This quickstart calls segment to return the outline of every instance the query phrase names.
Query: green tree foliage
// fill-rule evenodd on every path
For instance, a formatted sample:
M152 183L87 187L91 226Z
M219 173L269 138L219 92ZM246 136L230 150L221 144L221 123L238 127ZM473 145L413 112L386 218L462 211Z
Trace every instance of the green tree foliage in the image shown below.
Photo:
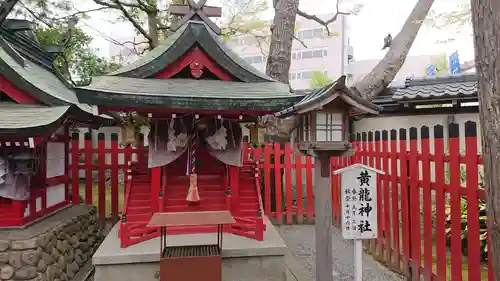
M437 56L432 59L432 63L434 64L436 72L436 76L440 77L441 76L445 76L449 75L449 63L448 59L446 55L440 55L442 56ZM427 69L424 69L423 72L424 76L428 75L427 74Z
M108 61L96 54L97 50L91 47L92 37L86 34L81 29L77 28L73 30L71 39L66 46L63 53L55 59L55 65L67 79L76 85L86 85L90 83L92 76L101 75L117 69L119 65ZM61 42L61 38L67 31L61 27L37 27L36 32L37 38L42 45L56 45Z
M318 71L316 71L312 73L312 77L310 80L310 87L313 88L319 88L327 85L332 83L333 81L332 79L327 76L322 72Z

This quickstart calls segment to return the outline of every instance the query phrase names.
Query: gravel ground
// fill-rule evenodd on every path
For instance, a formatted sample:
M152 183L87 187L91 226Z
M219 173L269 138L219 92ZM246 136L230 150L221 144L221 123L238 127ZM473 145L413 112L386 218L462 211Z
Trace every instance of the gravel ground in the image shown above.
M288 225L276 227L288 246L290 251L294 254L301 264L315 277L315 248L314 225ZM332 240L333 254L333 269L334 281L350 281L354 280L353 249L353 244L351 241L343 240L340 231L334 227ZM384 267L377 262L369 254L364 254L363 263L363 280L370 281L406 281L406 279Z

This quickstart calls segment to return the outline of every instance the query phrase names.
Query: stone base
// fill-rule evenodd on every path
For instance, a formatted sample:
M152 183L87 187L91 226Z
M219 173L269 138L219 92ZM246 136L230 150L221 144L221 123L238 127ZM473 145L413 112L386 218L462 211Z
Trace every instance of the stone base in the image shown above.
M286 275L285 256L287 252L286 245L270 221L266 218L266 229L263 242L235 235L225 233L223 237L223 281L286 281ZM93 263L95 267L94 281L107 281L111 280L130 281L158 281L159 272L160 242L159 238L152 239L126 248L120 248L120 242L118 238L118 223L114 227L93 256ZM172 235L167 237L167 244L172 246L209 244L213 244L217 242L216 234L198 234Z
M103 237L103 232L97 221L95 207L81 206L72 206L23 229L0 229L0 280L65 281L71 280L89 270L85 265L99 245Z

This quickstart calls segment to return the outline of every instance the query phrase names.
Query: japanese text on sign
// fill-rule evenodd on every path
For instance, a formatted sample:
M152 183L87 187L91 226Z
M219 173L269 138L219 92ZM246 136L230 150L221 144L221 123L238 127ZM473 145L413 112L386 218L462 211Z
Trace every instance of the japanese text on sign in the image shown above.
M375 171L354 165L351 169L347 168L341 172L342 176L341 190L342 212L342 234L344 239L372 239L377 237L377 208L376 204L377 200L376 177L377 175Z

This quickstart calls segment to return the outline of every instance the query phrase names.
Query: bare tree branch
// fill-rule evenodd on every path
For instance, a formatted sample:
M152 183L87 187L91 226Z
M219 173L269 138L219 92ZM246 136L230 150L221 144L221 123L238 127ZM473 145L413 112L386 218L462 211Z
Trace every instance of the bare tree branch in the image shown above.
M110 9L110 7L101 7L87 10L81 11L77 9L73 5L74 9L78 12L73 13L63 17L57 18L60 20L72 18L72 17L88 13L93 12L95 12Z
M132 17L125 7L121 1L117 0L113 0L114 4L118 7L116 8L121 11L124 16L137 30L140 33L150 42L150 44L154 41L153 39L147 31ZM140 5L127 4L131 6L127 6L129 7L135 7L140 9ZM93 0L96 1L101 1L99 0Z
M149 12L154 13L158 12L158 10L156 6L150 5L141 0L136 0L141 7L142 7L141 10L145 11L147 13Z
M399 33L394 38L389 49L385 55L372 70L353 86L349 89L369 100L371 100L385 89L393 80L404 63L407 55L434 1L435 0L418 0Z
M340 0L336 0L336 12L334 16L328 20L325 21L320 19L320 18L315 15L310 15L304 12L299 9L297 12L298 15L302 17L307 19L312 20L322 25L326 28L328 36L329 34L330 36L330 31L328 25L336 21L339 15L350 15L350 13L346 12L342 12L339 10Z
M308 48L304 41L300 39L294 35L293 38L294 39L301 43L301 44L304 48Z
M3 22L10 13L19 0L5 0L7 1L2 1L2 3L0 5L0 24Z
M34 18L52 29L53 25L50 23L45 19L38 13L34 11L27 6L21 1L20 0L20 5Z
M142 8L139 4L125 3L118 0L110 0L114 3L110 3L102 0L93 0L95 3L100 5L115 9L120 9L120 6L125 7L136 8L140 9Z

